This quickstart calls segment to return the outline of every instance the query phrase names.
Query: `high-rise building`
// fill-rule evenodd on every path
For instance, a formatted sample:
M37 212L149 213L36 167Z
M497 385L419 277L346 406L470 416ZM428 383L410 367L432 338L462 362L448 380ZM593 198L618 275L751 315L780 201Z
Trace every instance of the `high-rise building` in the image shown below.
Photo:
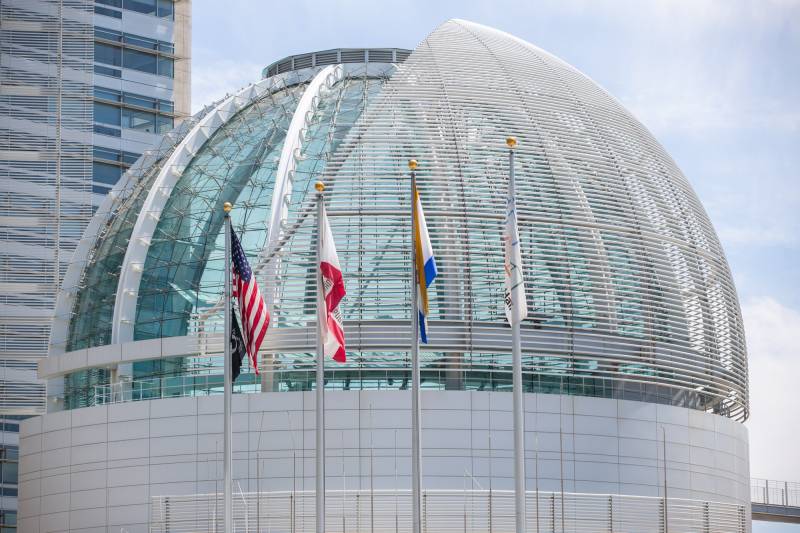
M0 396L2 484L0 528L14 525L16 506L16 433L18 418L46 412L46 383L36 378L37 361L47 354L56 295L64 273L93 213L121 174L147 150L157 147L162 134L189 114L190 0L0 0L0 209Z
M317 276L314 254L315 181L323 179L330 222L347 287L342 309L348 352L346 364L326 364L326 465L329 531L410 531L410 368L412 275L409 158L419 160L418 183L439 277L429 290L428 344L421 347L423 531L513 531L512 336L505 317L503 231L508 175L507 135L516 136L517 208L529 318L521 324L525 418L528 531L748 532L749 520L747 356L736 290L718 238L690 183L659 143L620 103L571 66L520 38L471 22L452 20L435 29L412 53L396 49L335 49L291 56L267 66L262 80L204 109L167 137L161 149L140 159L99 207L59 295L50 356L40 364L40 373L63 386L50 388L49 413L22 422L20 437L20 519L27 531L217 531L221 525L222 377L223 201L233 202L232 222L272 312L272 324L262 347L260 377L249 371L237 379L233 401L233 468L236 530L314 531L314 418Z

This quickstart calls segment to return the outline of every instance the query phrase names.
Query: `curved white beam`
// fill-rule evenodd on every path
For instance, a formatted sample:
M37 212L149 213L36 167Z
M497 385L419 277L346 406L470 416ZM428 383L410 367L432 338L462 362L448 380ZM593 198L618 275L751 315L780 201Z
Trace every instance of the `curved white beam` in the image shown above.
M319 103L319 97L322 91L331 87L344 76L341 65L329 65L320 70L311 81L298 103L287 132L276 173L271 206L267 243L259 259L257 269L266 263L269 273L267 277L268 290L272 296L267 303L271 312L276 300L278 283L274 282L278 269L278 260L271 261L269 257L280 241L288 215L287 199L291 197L294 174L302 147L307 126Z
M152 237L168 200L176 183L197 152L211 136L240 110L262 96L273 82L269 80L262 80L225 99L204 117L184 138L161 168L144 203L134 227L122 266L117 290L112 327L112 343L116 344L133 340L133 335L139 284Z
M267 291L272 292L273 296L266 299L271 313L272 312L276 285L270 283L277 271L277 261L270 261L270 253L279 245L283 227L288 215L287 198L292 194L292 178L297 165L297 157L301 150L305 130L318 105L321 91L331 87L344 76L341 65L330 65L319 71L312 79L300 99L290 122L279 159L272 199L272 207L267 244L261 252L254 269L255 274L260 278L265 268L272 268L266 277ZM221 298L215 305L204 310L195 317L198 331L204 331L207 322L218 316L222 308Z
M127 170L104 198L96 213L90 220L74 252L67 269L57 296L50 336L49 355L57 356L65 353L69 334L69 326L79 284L83 273L86 269L90 253L97 245L101 229L109 223L112 215L133 190L133 185L157 164L163 155L174 147L188 132L187 128L179 127L164 135L160 147L145 151L139 159ZM199 112L192 120L197 120L202 116L203 112Z

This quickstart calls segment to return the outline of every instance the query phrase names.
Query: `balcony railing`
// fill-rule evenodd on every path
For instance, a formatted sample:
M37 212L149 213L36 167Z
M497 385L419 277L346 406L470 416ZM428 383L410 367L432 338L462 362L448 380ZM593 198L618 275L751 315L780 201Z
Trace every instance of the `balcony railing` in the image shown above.
M740 505L696 500L618 495L528 491L527 496L526 530L532 532L564 531L574 533L594 533L601 531L640 533L665 533L668 522L670 533L743 533L747 530L746 509ZM428 490L422 493L422 527L424 532L451 533L510 533L515 531L513 491L466 490L462 491ZM354 490L350 491L326 491L326 530L330 533L411 533L411 496L409 490ZM274 531L297 533L313 532L315 527L315 493L311 491L285 492L247 492L235 491L233 505L233 532ZM154 497L151 501L150 533L210 532L223 531L222 494Z

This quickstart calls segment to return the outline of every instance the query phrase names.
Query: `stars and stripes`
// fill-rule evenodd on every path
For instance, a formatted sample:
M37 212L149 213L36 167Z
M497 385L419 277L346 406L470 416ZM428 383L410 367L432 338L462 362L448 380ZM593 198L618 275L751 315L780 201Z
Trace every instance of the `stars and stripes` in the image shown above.
M243 327L242 332L244 338L246 349L256 374L258 374L258 352L270 323L270 317L266 305L236 233L231 230L231 251L233 296L237 299Z
M331 357L338 362L346 362L345 343L342 318L338 305L346 293L340 263L325 209L322 204L318 230L321 240L319 264L322 283L322 297L319 302L321 309L320 322L322 329L323 352L326 357Z

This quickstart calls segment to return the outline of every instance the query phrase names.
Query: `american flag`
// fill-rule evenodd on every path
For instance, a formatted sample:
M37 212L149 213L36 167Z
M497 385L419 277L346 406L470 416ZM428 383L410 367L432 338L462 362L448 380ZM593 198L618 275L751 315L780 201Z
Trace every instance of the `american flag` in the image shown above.
M247 351L256 374L258 374L258 352L270 322L270 316L248 261L235 232L231 231L233 296L238 300L239 310L243 325L243 334Z

